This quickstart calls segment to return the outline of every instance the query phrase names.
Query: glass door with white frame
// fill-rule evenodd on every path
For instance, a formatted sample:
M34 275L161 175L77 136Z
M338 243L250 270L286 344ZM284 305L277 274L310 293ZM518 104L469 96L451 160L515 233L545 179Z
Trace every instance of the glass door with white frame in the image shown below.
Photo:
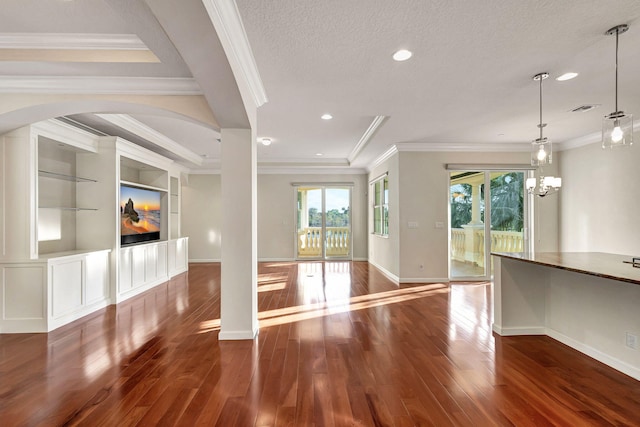
M489 279L493 272L490 251L505 252L522 252L527 246L527 224L525 188L525 171L451 171L450 179L450 277L455 280L480 280Z
M485 246L485 225L484 221L485 205L485 174L481 171L455 171L450 173L450 220L449 224L450 238L450 275L452 279L481 279L486 277Z
M351 223L350 200L350 188L337 188L329 187L325 189L325 240L325 258L347 258L350 256L351 242Z
M345 187L317 186L310 185L296 187L297 218L296 237L296 259L345 259L351 257L351 213L350 206L351 188Z
M490 175L490 252L523 252L527 246L528 241L527 234L526 208L527 200L525 189L525 171L492 171ZM488 273L493 274L493 265L491 261L491 269Z

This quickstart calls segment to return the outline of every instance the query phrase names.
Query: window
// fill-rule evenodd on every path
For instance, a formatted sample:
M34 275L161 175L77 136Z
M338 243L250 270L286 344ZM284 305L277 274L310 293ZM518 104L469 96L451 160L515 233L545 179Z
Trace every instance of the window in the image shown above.
M388 178L386 174L385 176L381 177L372 183L374 199L373 204L374 234L384 236L388 236Z

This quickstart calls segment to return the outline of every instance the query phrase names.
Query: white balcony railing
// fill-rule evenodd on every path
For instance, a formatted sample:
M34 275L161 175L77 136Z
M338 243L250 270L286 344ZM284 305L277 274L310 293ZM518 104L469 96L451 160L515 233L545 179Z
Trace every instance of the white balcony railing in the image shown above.
M451 229L451 258L456 261L466 262L470 262L482 267L484 266L484 228L468 228ZM491 252L522 252L524 248L523 232L509 231L491 231Z
M323 239L321 227L307 227L302 229L298 230L298 237L297 241L298 251L298 257L303 258L322 257L322 247ZM349 249L351 237L349 227L326 227L325 252L327 257L345 257L349 255Z

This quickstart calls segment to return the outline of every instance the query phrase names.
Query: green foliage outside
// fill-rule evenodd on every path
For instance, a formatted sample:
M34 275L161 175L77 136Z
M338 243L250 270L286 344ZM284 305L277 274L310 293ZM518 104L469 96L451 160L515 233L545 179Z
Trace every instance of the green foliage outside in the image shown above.
M344 207L339 210L337 209L333 209L329 210L326 214L326 227L347 227L349 224L349 208ZM322 215L317 208L309 208L309 227L322 227Z
M524 183L524 172L511 172L497 176L490 181L491 193L491 222L492 230L505 231L522 231L524 222L523 213ZM468 184L455 184L450 187L451 207L451 228L460 228L471 221L472 205L472 186ZM484 221L484 186L482 186L480 205L481 220Z
M524 220L523 216L524 178L524 173L520 172L513 172L500 175L491 180L490 184L491 188L491 226L493 230L506 231L522 231Z
M469 184L455 184L450 187L452 201L451 202L451 228L463 228L460 226L467 224L471 221L472 203L472 186ZM483 211L483 206L480 207Z

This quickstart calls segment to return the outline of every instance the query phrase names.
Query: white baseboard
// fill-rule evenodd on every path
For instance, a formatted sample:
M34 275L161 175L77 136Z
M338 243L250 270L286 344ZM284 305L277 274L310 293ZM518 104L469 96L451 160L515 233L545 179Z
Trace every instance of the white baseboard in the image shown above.
M295 260L296 259L290 258L258 258L258 262L294 262Z
M399 282L400 283L449 283L449 279L447 278L401 278Z
M189 259L188 262L191 263L219 263L222 261L219 259Z
M124 301L156 287L171 280L168 275L167 276L163 276L155 280L143 285L118 294L116 297L115 304L118 304Z
M494 323L492 326L493 331L502 336L507 336L530 335L547 335L547 327L520 327L514 328L510 327L504 328Z
M535 335L545 335L570 347L596 360L621 372L637 380L640 380L640 368L618 359L561 333L553 329L544 327L532 327L504 328L494 323L492 326L493 331L502 336Z
M397 284L399 284L399 277L390 272L383 267L374 262L370 260L369 259L369 263L379 270L380 272L390 280Z
M578 341L563 334L553 329L547 328L547 335L552 338L587 355L588 356L605 364L637 380L640 380L640 368L636 367L604 353L603 352Z
M259 328L254 331L250 330L228 331L220 331L218 337L219 341L232 340L252 340L256 338L259 332Z
M355 257L354 256L353 261L368 261L368 258L364 257Z

